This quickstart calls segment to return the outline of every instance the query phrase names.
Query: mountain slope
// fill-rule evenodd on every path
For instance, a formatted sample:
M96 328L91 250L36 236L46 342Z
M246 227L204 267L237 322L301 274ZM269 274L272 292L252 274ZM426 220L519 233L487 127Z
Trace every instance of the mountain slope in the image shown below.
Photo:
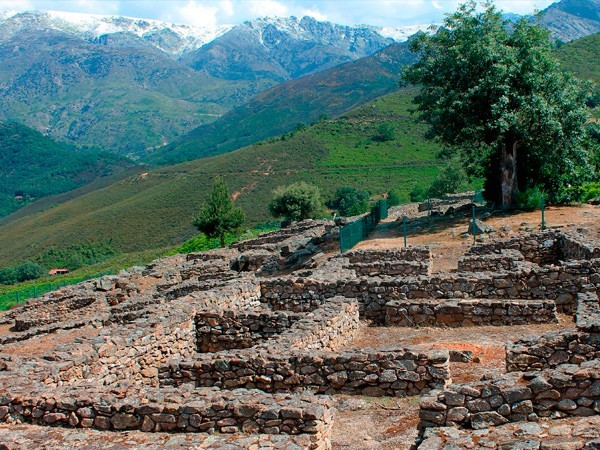
M171 142L192 129L215 120L234 107L243 104L256 94L282 81L323 70L368 55L394 41L390 36L403 40L403 31L370 27L344 27L308 18L262 19L233 27L193 30L188 27L123 17L99 16L37 11L0 15L0 120L13 120L39 130L57 139L81 145L94 145L123 154L138 156Z
M215 122L195 129L169 146L160 148L148 157L148 161L160 164L174 163L227 152L265 138L286 132L294 128L299 122L310 123L316 121L322 114L337 115L379 96L397 90L399 73L402 66L414 62L415 57L408 49L408 43L392 45L371 56L313 75L282 83L254 97L251 101L231 111Z
M246 22L238 26L204 46L184 56L181 61L197 70L201 70L214 77L228 79L255 79L265 77L280 81L289 80L320 71L367 56L393 43L393 39L384 37L374 29L369 27L349 27L318 21L310 17L300 19L292 18L267 18Z
M438 173L438 163L435 158L440 148L423 138L427 127L416 123L408 111L414 91L400 91L371 102L338 119L320 121L304 131L263 142L219 156L149 171L148 175L131 177L36 214L16 220L0 227L0 266L7 265L19 258L31 257L47 248L83 242L99 242L111 238L116 250L126 252L178 244L197 233L191 225L192 216L209 193L212 180L222 175L232 192L236 192L237 202L246 212L250 223L268 219L267 204L275 187L302 180L320 185L326 197L331 197L337 188L343 186L361 187L379 195L395 188L405 200L414 183L427 183ZM381 122L394 125L397 139L386 142L377 142L373 139Z
M550 30L553 38L566 42L600 32L600 0L563 0L551 5L539 14L535 21L541 26Z
M579 78L585 80L592 80L600 86L600 33L582 38L560 47L556 52L564 67L573 73Z
M52 30L39 31L34 27L25 29L0 45L0 120L14 120L48 133L53 138L79 144L96 145L105 149L125 154L135 154L147 148L163 144L200 124L213 121L232 106L243 103L249 96L271 85L262 83L234 83L217 80L188 68L140 40L134 41L128 36L126 45L114 43L121 37L113 34L102 42L90 43L61 32Z
M0 217L6 216L32 200L69 191L99 178L108 176L132 166L132 162L125 158L110 154L94 152L83 152L68 145L55 142L36 131L16 123L0 123Z

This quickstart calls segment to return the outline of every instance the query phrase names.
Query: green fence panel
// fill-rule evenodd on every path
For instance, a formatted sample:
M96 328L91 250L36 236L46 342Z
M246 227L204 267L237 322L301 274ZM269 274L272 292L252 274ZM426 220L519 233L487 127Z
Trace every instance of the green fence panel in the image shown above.
M33 298L41 296L47 293L65 286L74 284L116 273L113 271L107 271L99 274L68 280L59 281L56 284L50 283L43 285L26 288L8 293L0 296L0 310L6 309L11 305L21 303L30 298Z
M370 234L375 228L381 219L384 219L388 217L387 201L381 199L369 214L361 218L342 227L340 231L340 247L341 253L344 253L352 248L363 240L367 239Z

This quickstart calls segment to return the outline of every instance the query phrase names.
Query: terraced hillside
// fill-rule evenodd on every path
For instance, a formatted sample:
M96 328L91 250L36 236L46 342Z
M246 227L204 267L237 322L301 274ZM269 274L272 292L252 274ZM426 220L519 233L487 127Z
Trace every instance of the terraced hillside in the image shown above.
M102 241L111 238L116 250L127 252L180 243L196 233L191 224L191 218L207 194L214 176L222 176L247 214L249 222L258 222L267 219L267 204L275 187L300 180L318 184L329 198L339 186L353 186L368 189L374 194L382 194L394 188L406 199L415 182L427 183L439 172L436 155L441 148L423 138L427 127L415 122L409 111L414 90L394 93L371 102L335 120L323 120L302 131L265 141L224 155L157 169L131 177L46 210L8 223L0 227L0 265L6 265L18 259L30 257L50 247L70 243ZM395 128L396 139L380 143L375 139L379 125L388 122Z

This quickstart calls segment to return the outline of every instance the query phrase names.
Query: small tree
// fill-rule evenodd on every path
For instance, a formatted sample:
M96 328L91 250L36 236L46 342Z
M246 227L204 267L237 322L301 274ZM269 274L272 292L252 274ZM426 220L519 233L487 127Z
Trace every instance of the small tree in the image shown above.
M269 210L274 217L283 217L288 221L299 221L313 217L323 210L323 204L318 187L304 182L299 182L283 187L279 187L273 191L273 198L269 205Z
M380 142L384 142L391 141L395 140L396 136L394 127L388 123L383 123L378 126L377 131L378 132L374 139Z
M228 192L227 187L221 178L217 178L213 184L212 191L208 200L201 207L198 215L194 217L193 224L199 231L205 234L210 238L219 238L221 247L225 247L225 237L227 233L236 233L244 222L245 218L244 212L239 208L234 207L232 200Z
M342 216L353 216L362 214L368 211L370 206L369 201L369 193L363 190L351 187L343 187L336 190L335 198L328 203L329 207L337 209Z
M455 193L466 187L465 183L466 175L461 167L457 164L453 163L444 168L440 173L433 181L429 188L428 193L428 197L440 197L446 194L450 194Z
M393 190L389 190L391 191L388 191L386 199L388 207L397 206L401 204L401 200L398 194Z

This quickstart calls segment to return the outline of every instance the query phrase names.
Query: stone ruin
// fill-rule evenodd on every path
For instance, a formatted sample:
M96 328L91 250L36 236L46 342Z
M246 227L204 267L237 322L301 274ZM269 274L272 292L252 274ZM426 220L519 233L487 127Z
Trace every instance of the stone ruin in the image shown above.
M432 273L432 252L426 247L352 251L344 255L336 254L338 231L330 222L309 221L219 250L159 259L148 265L61 289L0 316L0 325L10 326L10 332L0 335L0 448L30 448L37 439L54 448L69 447L75 429L87 444L100 447L107 432L116 443L124 431L145 444L171 439L174 448L330 448L337 395L380 397L420 396L419 436L412 447L421 449L466 448L510 448L600 448L599 435L578 436L578 446L562 447L584 420L600 429L600 246L575 233L552 230L474 245L459 262L455 273ZM375 327L451 327L504 326L558 322L559 313L573 317L572 328L506 342L506 373L500 377L467 383L453 383L450 363L455 354L444 347L425 351L399 346L347 349L362 323ZM36 344L46 336L72 332L72 340L54 342L47 351ZM558 440L548 435L548 417L567 429ZM524 437L539 444L531 447L512 447Z

